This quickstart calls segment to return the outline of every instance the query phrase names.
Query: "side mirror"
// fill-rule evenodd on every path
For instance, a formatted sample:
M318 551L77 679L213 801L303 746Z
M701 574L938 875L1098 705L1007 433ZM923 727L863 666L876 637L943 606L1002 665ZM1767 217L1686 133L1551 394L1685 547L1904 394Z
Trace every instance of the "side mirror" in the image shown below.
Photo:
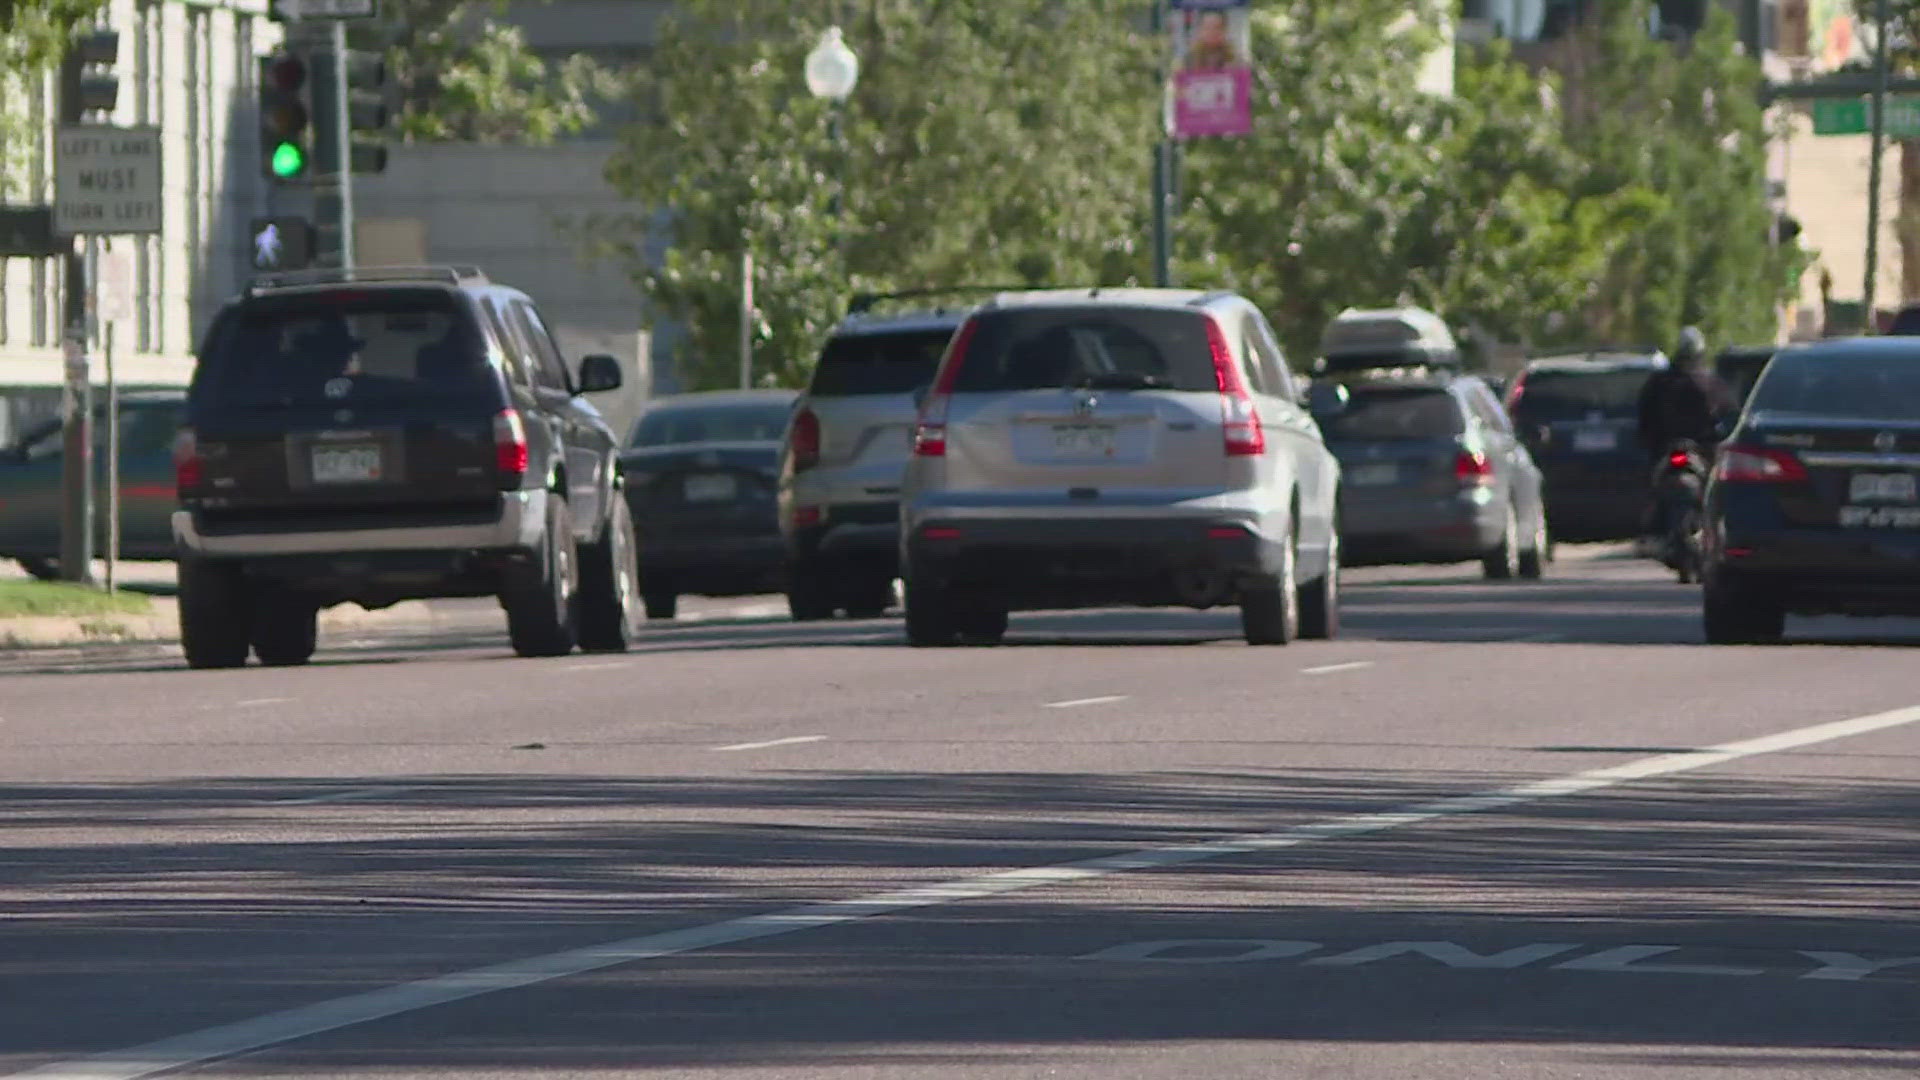
M623 371L617 359L610 355L596 354L585 357L580 364L579 392L583 394L610 391L620 388L623 384Z
M1307 406L1311 414L1317 418L1331 417L1345 411L1349 404L1350 396L1346 387L1340 384L1315 383L1310 385L1306 394Z

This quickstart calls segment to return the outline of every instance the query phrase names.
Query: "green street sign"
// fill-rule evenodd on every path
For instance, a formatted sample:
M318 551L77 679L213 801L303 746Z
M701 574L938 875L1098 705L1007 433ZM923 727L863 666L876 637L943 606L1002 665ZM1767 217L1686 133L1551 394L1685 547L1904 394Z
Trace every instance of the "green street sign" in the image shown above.
M1856 135L1870 133L1872 125L1871 100L1866 98L1842 98L1838 99L1816 99L1811 102L1815 135ZM1888 98L1886 117L1886 134L1890 139L1920 138L1920 97L1901 96Z

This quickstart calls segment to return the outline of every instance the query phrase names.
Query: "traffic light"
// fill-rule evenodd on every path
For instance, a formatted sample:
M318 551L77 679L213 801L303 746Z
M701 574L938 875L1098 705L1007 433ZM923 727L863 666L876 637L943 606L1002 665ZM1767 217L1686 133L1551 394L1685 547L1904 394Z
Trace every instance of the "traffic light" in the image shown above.
M305 269L313 263L317 245L316 228L312 222L302 217L282 216L253 219L250 224L250 261L254 271L267 272Z
M354 173L380 173L386 170L388 153L383 134L390 120L388 70L384 57L379 53L351 50L345 54L345 111L349 164ZM318 59L314 98L316 121L316 170L329 176L339 171L337 129L341 109L336 97L334 59L331 54Z
M72 42L71 62L77 65L77 83L73 88L79 108L88 111L112 112L118 103L119 79L113 68L118 59L119 33L111 29L92 29L77 35Z
M313 82L306 59L290 52L280 52L260 60L259 101L262 165L263 175L277 183L300 183L307 180L313 167L314 148L313 105Z

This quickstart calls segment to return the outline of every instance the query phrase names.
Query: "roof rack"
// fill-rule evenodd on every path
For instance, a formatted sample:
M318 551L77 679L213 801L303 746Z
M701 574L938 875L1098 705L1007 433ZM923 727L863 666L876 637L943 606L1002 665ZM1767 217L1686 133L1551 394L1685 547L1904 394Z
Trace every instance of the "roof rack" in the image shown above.
M944 295L971 295L1026 291L1047 288L1043 286L1023 285L964 285L916 289L879 293L860 293L853 296L849 303L847 315L851 317L866 314L880 302Z
M333 268L286 271L258 275L253 278L246 290L249 295L273 289L318 285L363 282L404 282L427 281L459 285L489 283L487 277L478 267L469 265L431 265L401 266L365 266L349 269Z

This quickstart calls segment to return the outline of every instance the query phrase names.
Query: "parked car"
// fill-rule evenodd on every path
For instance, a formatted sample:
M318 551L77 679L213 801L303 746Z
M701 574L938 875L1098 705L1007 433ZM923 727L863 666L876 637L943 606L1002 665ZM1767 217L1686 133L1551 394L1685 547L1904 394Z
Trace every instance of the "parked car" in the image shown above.
M1334 521L1340 469L1307 411L1268 322L1254 305L1236 294L1122 288L1002 294L971 315L952 339L917 421L900 517L908 641L917 647L1000 640L1012 609L1103 604L1239 606L1244 636L1251 644L1283 644L1297 635L1327 638L1338 631L1339 543Z
M788 544L788 604L794 620L819 620L843 612L854 617L877 617L892 603L898 570L900 480L908 462L918 393L930 386L942 352L965 316L962 308L877 313L861 305L836 328L822 349L811 382L796 404L781 461L779 504L781 530Z
M1663 354L1651 350L1542 358L1528 364L1509 391L1506 407L1520 440L1544 476L1545 501L1550 535L1561 541L1603 541L1637 538L1643 526L1649 498L1652 462L1638 444L1638 398L1649 377L1668 366Z
M1900 336L1833 340L1783 349L1765 369L1730 439L1720 449L1708 490L1704 534L1703 617L1707 641L1724 644L1774 642L1782 637L1787 613L1867 616L1920 615L1920 343Z
M176 503L172 451L184 410L185 394L179 391L147 391L119 396L120 433L119 440L120 554L128 559L171 560L175 553L171 522ZM64 428L56 419L29 429L17 443L0 451L0 558L14 558L33 576L48 580L58 576L63 502ZM92 432L96 499L94 515L96 553L107 551L107 437L104 406L96 410Z
M199 359L175 460L182 507L174 516L180 563L180 619L186 660L195 668L240 666L250 651L268 665L303 664L315 650L317 611L347 601L375 609L413 598L496 596L504 607L514 651L523 656L558 656L574 649L623 650L635 632L638 606L632 521L623 495L616 437L584 394L618 388L623 372L611 356L587 356L575 380L531 300L469 268L439 267L289 273L261 280L217 313Z
M1718 376L1734 393L1738 401L1744 405L1766 365L1777 352L1777 348L1772 346L1730 348L1722 351L1715 359L1715 369Z
M780 532L777 498L781 446L798 394L784 389L684 394L658 399L639 415L621 459L626 479L626 497L637 525L640 591L648 618L672 619L681 594L735 596L783 590L787 549Z

